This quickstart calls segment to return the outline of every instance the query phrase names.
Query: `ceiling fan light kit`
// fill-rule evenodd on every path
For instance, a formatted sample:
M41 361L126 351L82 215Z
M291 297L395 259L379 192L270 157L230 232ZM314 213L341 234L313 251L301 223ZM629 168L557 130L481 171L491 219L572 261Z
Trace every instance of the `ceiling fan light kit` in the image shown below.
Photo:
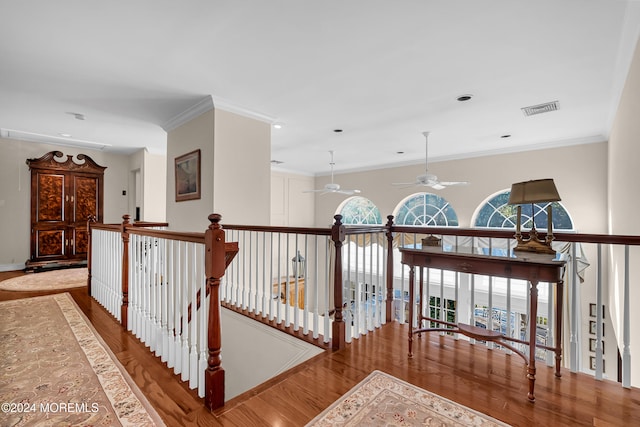
M430 132L425 132L422 133L425 137L425 174L417 176L415 182L397 183L393 183L393 185L401 187L420 186L430 187L435 190L441 190L449 186L466 185L469 183L465 181L440 181L437 176L429 173L428 170L428 137Z

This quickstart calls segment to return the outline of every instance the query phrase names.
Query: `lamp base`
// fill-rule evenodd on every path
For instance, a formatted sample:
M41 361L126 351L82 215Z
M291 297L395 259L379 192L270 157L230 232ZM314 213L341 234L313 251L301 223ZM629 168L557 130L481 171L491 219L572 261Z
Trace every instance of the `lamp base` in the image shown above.
M536 229L532 229L530 233L529 239L523 239L521 234L516 234L515 237L517 240L517 245L514 249L514 252L530 252L546 254L556 254L555 250L551 248L551 240L552 238L545 241L539 239Z

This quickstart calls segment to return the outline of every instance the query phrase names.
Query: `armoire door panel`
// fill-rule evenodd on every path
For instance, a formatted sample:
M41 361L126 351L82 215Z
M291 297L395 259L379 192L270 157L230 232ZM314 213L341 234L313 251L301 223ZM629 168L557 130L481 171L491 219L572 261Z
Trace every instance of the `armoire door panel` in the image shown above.
M41 173L37 175L37 198L36 202L37 222L64 221L65 176L62 174Z
M64 229L56 229L52 230L36 230L36 257L41 259L66 256L66 243L67 243Z
M73 201L72 206L74 206L73 216L70 221L74 223L81 222L86 223L88 216L97 216L98 202L98 178L75 176L74 181Z
M86 229L78 228L73 228L74 235L72 240L73 244L71 248L71 253L73 256L86 255L88 251L88 233Z

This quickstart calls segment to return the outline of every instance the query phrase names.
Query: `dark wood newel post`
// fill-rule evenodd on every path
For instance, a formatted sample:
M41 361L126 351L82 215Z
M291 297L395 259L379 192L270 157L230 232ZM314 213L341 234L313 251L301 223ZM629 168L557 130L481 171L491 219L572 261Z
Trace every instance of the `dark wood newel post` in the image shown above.
M123 219L121 232L123 245L122 262L122 295L121 318L121 323L125 329L128 329L128 284L129 274L128 276L129 268L129 235L128 228L131 227L130 219L130 215L126 214L122 216Z
M92 240L91 233L92 235L91 224L96 223L96 217L93 215L89 215L87 219L87 274L88 272L87 281L87 291L89 296L92 296L91 290L92 268L92 254L91 250L92 244Z
M345 347L345 323L343 319L343 306L342 283L342 248L345 237L345 228L341 221L343 215L334 215L335 223L332 227L331 236L335 246L334 279L334 300L335 312L332 333L332 350L338 350Z
M387 288L386 309L386 321L389 322L393 320L393 302L394 294L393 296L394 269L393 246L393 231L392 233L394 215L387 215L388 220L385 226L387 229L386 233L387 241L387 267L386 284Z
M221 365L221 331L219 286L226 269L225 252L225 233L220 225L221 215L213 213L208 218L211 223L205 233L205 272L207 280L207 290L210 296L208 326L208 364L205 374L205 405L210 411L224 406L225 373Z

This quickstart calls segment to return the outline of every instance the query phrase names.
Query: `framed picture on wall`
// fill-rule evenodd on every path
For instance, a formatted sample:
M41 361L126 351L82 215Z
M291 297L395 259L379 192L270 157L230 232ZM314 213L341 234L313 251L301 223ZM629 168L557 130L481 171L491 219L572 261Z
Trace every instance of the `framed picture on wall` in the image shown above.
M200 149L188 153L175 158L175 198L176 202L181 201L201 199L201 162Z

